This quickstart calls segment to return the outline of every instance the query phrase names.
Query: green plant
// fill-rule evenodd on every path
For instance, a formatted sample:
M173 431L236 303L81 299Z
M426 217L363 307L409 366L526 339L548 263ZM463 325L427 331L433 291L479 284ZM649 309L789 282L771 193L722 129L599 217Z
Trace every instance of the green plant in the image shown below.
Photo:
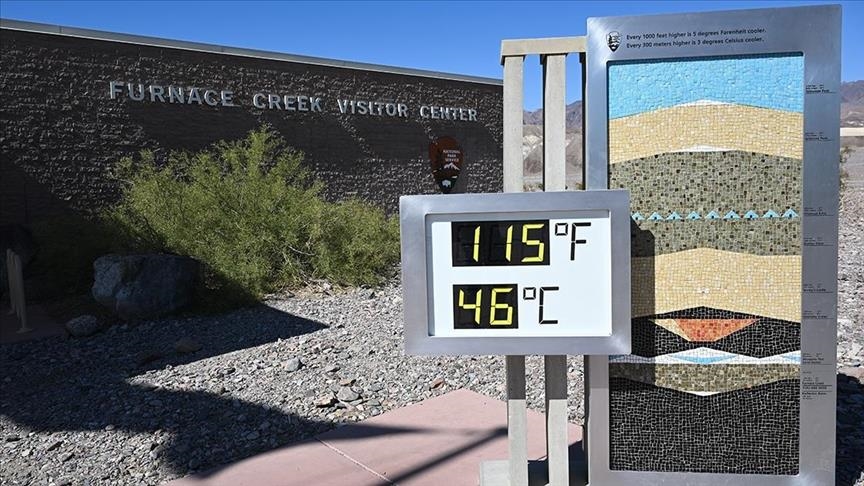
M255 297L286 287L295 287L320 278L347 285L377 283L391 270L398 257L398 234L394 221L385 217L381 211L365 203L353 201L334 204L325 202L320 195L322 187L302 164L302 154L290 148L270 128L262 127L239 141L217 143L211 149L194 153L172 152L162 166L157 165L151 152L143 152L138 160L124 159L118 166L118 177L125 182L124 196L119 206L105 216L122 229L133 250L160 250L191 256L206 264L211 286L231 295L239 290Z
M319 276L338 282L348 282L356 284L374 284L379 282L381 277L381 269L390 268L400 257L399 246L393 242L399 242L399 226L395 218L387 218L380 209L373 208L358 200L350 200L328 205L323 208L322 216L313 231L313 240L319 242L312 258L312 264Z
M842 194L845 190L847 185L849 174L845 167L845 164L852 152L852 148L848 146L843 146L840 151L839 172L840 179L839 184L839 188Z

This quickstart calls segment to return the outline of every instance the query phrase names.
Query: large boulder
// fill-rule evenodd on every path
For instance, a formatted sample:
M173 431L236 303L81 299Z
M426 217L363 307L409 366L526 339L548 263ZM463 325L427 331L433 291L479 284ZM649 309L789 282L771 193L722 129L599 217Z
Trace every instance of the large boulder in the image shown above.
M102 329L102 324L98 318L92 315L83 315L66 322L65 327L71 336L76 337L87 337L95 334Z
M155 318L173 313L187 305L193 300L200 273L200 265L196 260L186 257L163 254L147 254L145 255L108 255L98 258L94 263L95 278L92 293L96 301L111 309L121 318L125 320Z

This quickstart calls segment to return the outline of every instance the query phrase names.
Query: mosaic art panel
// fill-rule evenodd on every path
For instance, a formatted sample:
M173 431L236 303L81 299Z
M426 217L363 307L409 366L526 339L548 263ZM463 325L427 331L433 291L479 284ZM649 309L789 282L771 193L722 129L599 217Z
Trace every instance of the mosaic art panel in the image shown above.
M609 187L630 189L632 218L632 355L610 356L610 466L614 470L788 475L798 473L801 274L801 222L803 127L803 58L797 54L732 58L710 58L612 63L608 69L609 111Z

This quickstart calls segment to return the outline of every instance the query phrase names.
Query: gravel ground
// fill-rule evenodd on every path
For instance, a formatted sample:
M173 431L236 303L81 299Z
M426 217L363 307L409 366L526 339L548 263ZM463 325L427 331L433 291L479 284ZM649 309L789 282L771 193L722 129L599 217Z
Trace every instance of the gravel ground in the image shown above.
M422 358L402 355L401 290L394 281L383 288L342 291L319 288L294 296L275 296L261 305L219 316L178 318L115 326L96 336L82 339L49 339L0 347L0 484L93 485L154 484L217 466L314 435L337 426L369 417L463 387L503 400L504 365L502 357ZM841 216L838 360L838 486L864 485L864 388L858 379L864 380L864 301L864 191L852 190L844 196ZM583 360L569 358L570 420L583 421ZM528 358L530 407L542 409L542 358Z

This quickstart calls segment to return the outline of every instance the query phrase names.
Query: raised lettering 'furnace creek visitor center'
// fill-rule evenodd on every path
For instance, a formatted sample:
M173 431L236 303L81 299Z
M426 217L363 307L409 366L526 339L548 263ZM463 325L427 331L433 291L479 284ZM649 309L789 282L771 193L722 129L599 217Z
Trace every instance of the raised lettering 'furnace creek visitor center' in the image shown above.
M0 224L30 225L71 212L86 214L112 204L119 198L119 186L110 176L112 167L124 156L137 155L143 148L154 151L158 160L172 150L201 150L220 140L235 140L267 123L292 147L304 152L304 162L326 186L325 195L333 200L355 196L374 203L393 213L400 195L441 192L431 170L436 146L442 155L459 149L463 163L454 187L444 188L458 192L496 192L501 190L502 84L500 80L103 32L16 21L2 20L0 51L0 120Z

